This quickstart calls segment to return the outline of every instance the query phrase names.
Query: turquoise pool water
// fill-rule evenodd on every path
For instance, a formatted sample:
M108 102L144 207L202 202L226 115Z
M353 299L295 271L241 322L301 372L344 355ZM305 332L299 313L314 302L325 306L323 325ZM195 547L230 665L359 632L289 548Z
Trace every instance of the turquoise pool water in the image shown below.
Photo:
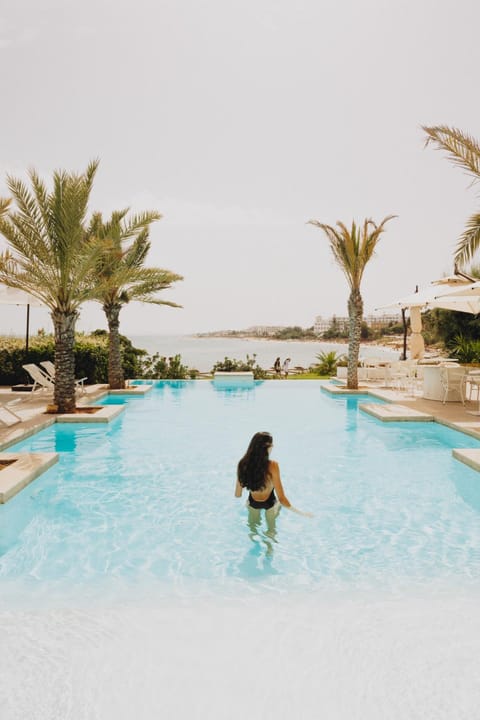
M216 389L211 382L158 382L146 397L112 396L102 402L127 404L125 412L110 425L54 425L14 447L19 451L59 451L60 462L0 509L0 581L4 594L24 592L76 591L111 586L121 593L159 590L170 593L284 590L295 588L385 588L424 583L476 583L480 569L480 475L452 458L452 447L479 447L474 439L433 423L381 423L357 409L365 397L332 397L321 391L320 382L261 382L252 389ZM236 464L255 431L269 430L274 435L273 457L279 461L285 490L293 505L314 513L314 520L300 517L282 509L273 536L264 527L248 528L244 501L233 497Z

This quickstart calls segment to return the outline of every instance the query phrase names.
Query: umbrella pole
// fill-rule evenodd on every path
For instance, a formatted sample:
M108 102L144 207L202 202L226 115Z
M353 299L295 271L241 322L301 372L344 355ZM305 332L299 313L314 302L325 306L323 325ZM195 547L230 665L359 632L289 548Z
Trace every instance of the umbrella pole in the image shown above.
M402 360L406 360L407 358L407 330L406 313L406 309L402 307L402 311L403 333L403 349Z
M29 347L29 322L30 306L31 305L27 304L26 326L26 333L25 348L25 352L28 353Z

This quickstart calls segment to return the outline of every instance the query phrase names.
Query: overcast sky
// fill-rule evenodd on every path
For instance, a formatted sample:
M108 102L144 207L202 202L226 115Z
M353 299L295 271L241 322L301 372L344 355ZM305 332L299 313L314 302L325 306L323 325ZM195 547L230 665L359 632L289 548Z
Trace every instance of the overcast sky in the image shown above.
M340 270L334 265L324 233L306 223L311 217L330 224L394 215L365 274L362 289L367 312L453 270L452 253L468 215L480 206L479 194L441 152L425 147L421 125L448 124L480 137L478 86L480 5L477 0L253 0L84 0L80 3L67 0L0 2L1 118L0 149L0 194L6 194L5 173L22 176L32 166L47 180L55 167L81 172L93 157L101 160L90 208L107 214L117 208L156 209L165 216L153 229L149 263L183 274L185 279L164 296L185 306L182 310L134 304L121 313L121 330L127 334L189 332L263 324L312 324L316 315L346 314L348 287ZM0 306L0 332L22 332L24 311ZM87 330L107 326L98 306L84 307L78 328ZM32 310L33 324L51 328L45 311Z

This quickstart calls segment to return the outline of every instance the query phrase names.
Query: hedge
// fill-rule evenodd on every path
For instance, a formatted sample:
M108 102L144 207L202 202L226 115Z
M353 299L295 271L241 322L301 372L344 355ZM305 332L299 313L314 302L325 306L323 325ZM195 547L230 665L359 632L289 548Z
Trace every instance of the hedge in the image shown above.
M38 365L41 361L48 360L54 361L54 336L38 335L30 339L29 350L25 353L24 340L19 338L0 337L0 385L30 384L31 380L22 368L22 364L33 363ZM108 383L108 337L105 331L97 331L91 335L80 334L76 336L75 349L75 371L76 377L87 377L87 384ZM122 349L122 362L125 378L141 377L143 370L143 359L148 353L144 350L134 348L131 342L124 336L120 336Z

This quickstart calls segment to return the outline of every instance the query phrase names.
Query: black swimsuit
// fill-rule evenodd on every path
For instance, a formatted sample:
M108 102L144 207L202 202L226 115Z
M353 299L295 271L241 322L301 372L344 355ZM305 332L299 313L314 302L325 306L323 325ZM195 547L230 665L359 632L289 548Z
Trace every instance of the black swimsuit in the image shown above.
M260 501L255 500L249 492L248 500L249 504L252 508L259 509L269 509L273 507L277 501L273 488L270 495L266 500Z

